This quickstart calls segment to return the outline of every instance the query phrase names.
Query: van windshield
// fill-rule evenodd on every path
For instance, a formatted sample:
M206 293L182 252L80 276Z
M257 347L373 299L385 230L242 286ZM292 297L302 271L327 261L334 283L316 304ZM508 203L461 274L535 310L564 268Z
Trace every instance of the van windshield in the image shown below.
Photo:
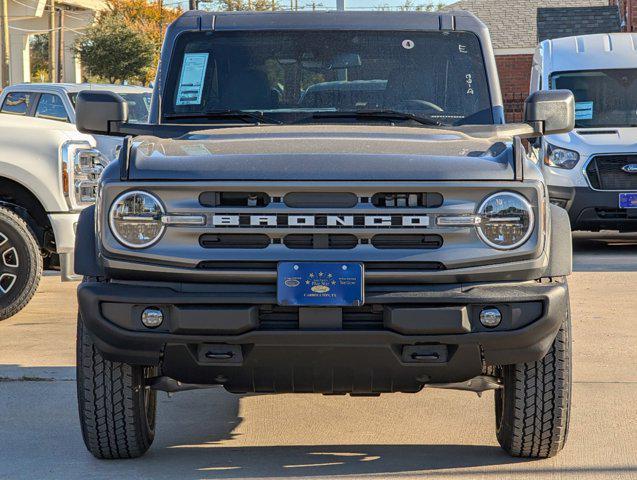
M347 118L339 115L331 117L324 112L394 112L416 115L445 125L490 124L494 121L482 52L477 35L465 32L309 31L272 31L242 32L196 32L180 36L173 56L163 99L164 115L171 123L193 121L207 123L227 121L221 113L258 112L277 123L290 123L305 118ZM352 115L353 121L370 121L368 116ZM324 115L314 116L319 111Z
M573 92L576 102L576 127L584 128L589 127L632 127L637 126L637 69L612 69L589 71L558 73L552 75L551 84L553 89L567 89Z

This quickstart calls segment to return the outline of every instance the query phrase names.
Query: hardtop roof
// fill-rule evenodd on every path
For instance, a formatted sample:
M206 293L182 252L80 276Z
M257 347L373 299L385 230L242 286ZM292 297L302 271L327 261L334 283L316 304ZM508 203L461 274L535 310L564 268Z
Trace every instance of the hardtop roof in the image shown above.
M199 29L220 31L237 30L276 30L297 29L320 30L360 29L401 31L402 30L459 30L477 32L486 32L486 26L472 13L464 11L436 12L401 12L379 11L309 11L305 12L285 11L216 12L198 11L187 11L173 23L177 27L192 27L195 20L201 19Z

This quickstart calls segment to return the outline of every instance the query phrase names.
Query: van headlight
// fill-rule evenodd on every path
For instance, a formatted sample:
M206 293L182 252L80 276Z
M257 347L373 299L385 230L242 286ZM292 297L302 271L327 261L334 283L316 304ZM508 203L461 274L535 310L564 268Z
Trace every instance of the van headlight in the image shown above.
M580 156L578 152L554 146L547 144L546 149L546 154L544 159L544 163L549 166L559 168L571 170L579 163Z
M96 199L99 179L108 161L101 153L86 142L71 142L65 143L62 147L62 183L64 195L71 210L79 210L94 203Z
M480 221L477 227L480 238L490 247L503 250L509 250L517 248L524 244L531 235L534 225L534 217L533 210L529 202L521 195L511 192L502 192L489 196L479 207L478 214Z
M143 191L130 191L121 195L113 202L109 214L109 223L111 231L117 240L126 247L138 249L149 247L158 241L165 229L161 219L165 212L161 203L155 196Z

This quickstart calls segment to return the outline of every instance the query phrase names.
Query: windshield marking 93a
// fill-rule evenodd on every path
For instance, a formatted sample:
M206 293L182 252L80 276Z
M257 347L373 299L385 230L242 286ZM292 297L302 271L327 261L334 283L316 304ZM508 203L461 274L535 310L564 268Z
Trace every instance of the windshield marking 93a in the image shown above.
M164 95L164 117L172 123L187 122L206 123L228 122L229 117L235 119L243 112L257 112L270 123L293 123L305 120L320 122L335 121L369 122L373 120L411 122L414 126L435 125L490 124L494 121L482 52L478 38L475 34L463 32L315 31L273 31L241 32L193 32L182 35L178 40ZM352 115L315 115L328 112L347 113Z

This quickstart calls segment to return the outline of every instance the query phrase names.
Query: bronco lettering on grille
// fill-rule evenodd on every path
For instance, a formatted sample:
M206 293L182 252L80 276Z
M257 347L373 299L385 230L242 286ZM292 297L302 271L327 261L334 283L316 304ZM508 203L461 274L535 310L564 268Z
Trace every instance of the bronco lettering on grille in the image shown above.
M231 214L214 214L212 222L214 227L262 227L266 228L279 227L352 228L357 228L428 227L430 218L426 215L419 216L409 215L329 215L325 214L309 215L291 215L283 214L261 215Z

